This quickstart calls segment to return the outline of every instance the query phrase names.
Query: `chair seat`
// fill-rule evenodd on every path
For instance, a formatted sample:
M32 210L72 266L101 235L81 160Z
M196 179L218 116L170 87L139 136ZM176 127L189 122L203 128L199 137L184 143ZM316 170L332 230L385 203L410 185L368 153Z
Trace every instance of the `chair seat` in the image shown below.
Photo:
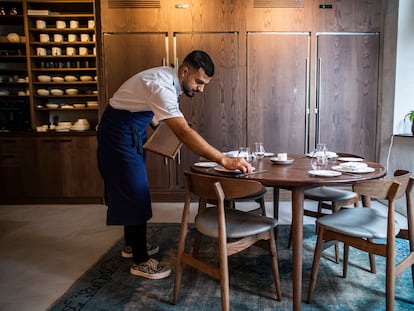
M317 187L315 188L309 189L304 191L305 198L310 199L316 201L342 201L349 200L356 197L358 195L352 191L346 190L337 189L332 187Z
M351 209L344 209L334 214L323 216L317 220L317 224L323 226L329 230L351 236L375 239L376 238L387 238L387 213L383 211L371 208L353 208ZM400 228L397 222L395 222L395 235L399 234Z
M239 238L261 233L273 228L277 225L277 220L270 218L227 208L225 211L227 236L229 238ZM197 215L195 221L195 225L198 231L205 235L216 238L218 237L218 233L217 208L213 207L206 209Z

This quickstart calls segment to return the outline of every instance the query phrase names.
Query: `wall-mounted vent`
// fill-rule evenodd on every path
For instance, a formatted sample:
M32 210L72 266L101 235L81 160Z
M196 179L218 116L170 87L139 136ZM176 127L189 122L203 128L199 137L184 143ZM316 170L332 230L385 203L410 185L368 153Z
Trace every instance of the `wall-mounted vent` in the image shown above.
M109 7L112 8L160 8L160 0L113 0L109 0Z
M303 8L304 6L304 1L306 0L254 0L253 4L254 8Z

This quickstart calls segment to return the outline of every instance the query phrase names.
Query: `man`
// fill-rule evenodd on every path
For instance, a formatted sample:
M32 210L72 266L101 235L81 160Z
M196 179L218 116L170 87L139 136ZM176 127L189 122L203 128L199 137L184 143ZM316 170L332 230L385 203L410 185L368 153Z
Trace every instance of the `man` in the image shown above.
M107 220L107 225L124 225L125 245L122 253L123 257L133 257L133 263L129 273L151 279L160 279L170 276L171 270L162 266L157 260L148 257L158 252L158 247L151 246L146 240L146 225L152 214L149 188L147 178L143 145L146 139L146 128L151 124L156 124L162 120L166 123L179 139L194 152L205 158L218 163L228 169L239 169L244 172L252 171L251 165L242 158L228 158L208 143L194 130L189 126L179 108L179 97L183 94L192 97L197 93L203 91L214 75L214 65L208 54L202 51L196 50L188 54L178 69L166 67L159 67L146 70L135 75L122 84L110 100L109 104L104 112L98 128L98 160L100 172L105 184L105 194L108 207Z

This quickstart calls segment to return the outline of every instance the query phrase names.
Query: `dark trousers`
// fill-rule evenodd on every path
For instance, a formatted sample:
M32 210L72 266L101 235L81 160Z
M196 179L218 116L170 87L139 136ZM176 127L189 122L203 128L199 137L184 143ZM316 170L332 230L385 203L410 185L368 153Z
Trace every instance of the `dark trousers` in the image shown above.
M124 231L125 245L132 246L133 255L133 259L134 263L138 264L147 261L149 257L148 257L146 244L147 242L146 238L147 230L147 226L146 221L144 224L138 225L128 226L124 226Z

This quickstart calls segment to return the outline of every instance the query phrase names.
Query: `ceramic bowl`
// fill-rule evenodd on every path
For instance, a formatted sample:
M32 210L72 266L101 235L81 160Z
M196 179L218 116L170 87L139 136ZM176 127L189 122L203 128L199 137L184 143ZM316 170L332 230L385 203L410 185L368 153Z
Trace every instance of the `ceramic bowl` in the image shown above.
M59 89L51 89L50 92L52 95L62 95L64 94L63 90Z
M76 95L80 92L76 89L72 88L68 89L65 90L65 91L67 95Z
M16 33L9 33L7 36L8 43L9 42L16 43L20 42L20 36Z
M64 82L64 78L59 76L55 76L51 78L53 82Z
M80 75L80 80L83 81L91 81L93 80L92 76L82 75L81 77Z
M71 75L66 75L64 78L65 81L69 82L73 82L78 80L79 79L75 76Z
M38 89L37 92L37 94L42 96L46 96L50 94L49 90L45 89Z
M55 109L59 108L59 104L48 103L47 105L46 103L46 107L51 109Z
M37 76L38 81L41 82L49 82L51 81L51 77L47 75L41 75Z

